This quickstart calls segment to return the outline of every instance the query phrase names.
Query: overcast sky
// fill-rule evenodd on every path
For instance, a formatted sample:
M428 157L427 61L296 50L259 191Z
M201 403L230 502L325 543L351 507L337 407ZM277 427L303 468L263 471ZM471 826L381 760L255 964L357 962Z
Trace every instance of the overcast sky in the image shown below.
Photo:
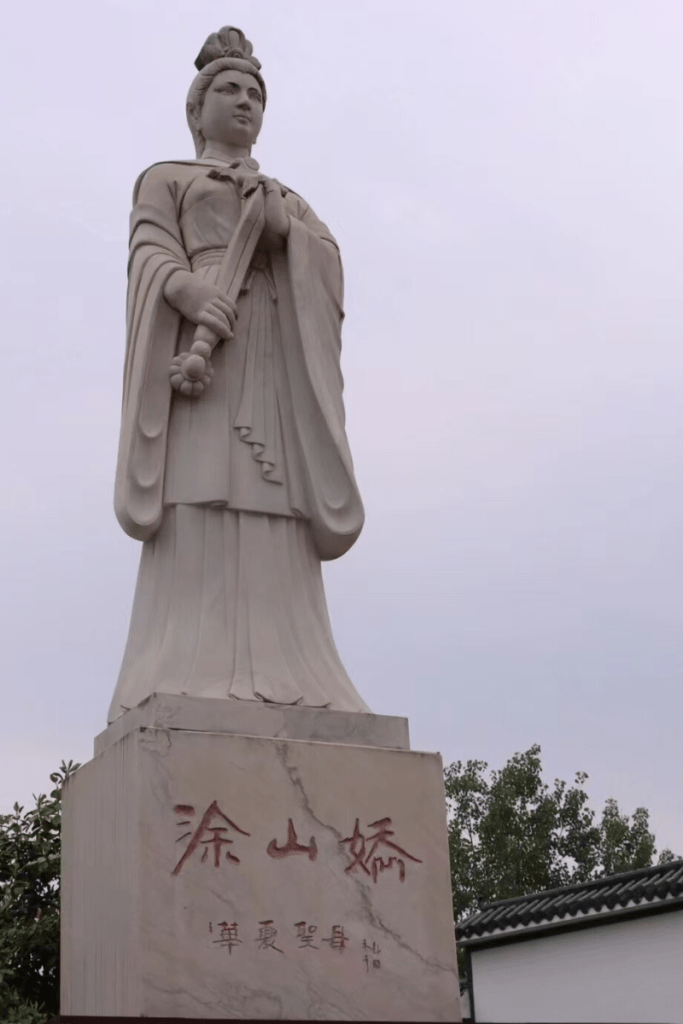
M120 410L128 213L134 179L152 161L194 156L183 109L196 55L208 33L229 22L243 28L261 59L269 93L264 129L254 153L263 168L303 195L340 240L346 271L345 376L349 433L367 513L366 530L351 553L325 570L336 641L355 684L375 712L409 716L414 749L440 750L446 761L478 757L498 767L515 752L540 742L547 781L585 769L594 807L613 795L625 811L648 806L659 843L683 855L681 724L683 717L683 231L682 194L683 6L679 0L518 0L215 2L211 0L66 0L58 5L26 1L6 9L0 45L3 107L1 428L2 660L0 694L0 812L42 790L61 759L88 760L94 735L104 727L125 640L140 550L113 519L112 494Z

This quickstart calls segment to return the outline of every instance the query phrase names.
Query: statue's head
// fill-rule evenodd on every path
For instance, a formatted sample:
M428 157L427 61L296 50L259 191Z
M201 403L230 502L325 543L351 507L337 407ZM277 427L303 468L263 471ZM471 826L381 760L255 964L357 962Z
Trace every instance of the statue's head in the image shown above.
M212 141L242 146L252 146L260 131L266 99L266 87L260 72L261 63L253 56L253 46L239 29L227 26L212 34L208 38L195 62L199 72L191 85L187 100L187 118L195 144L197 156L201 157L207 143Z

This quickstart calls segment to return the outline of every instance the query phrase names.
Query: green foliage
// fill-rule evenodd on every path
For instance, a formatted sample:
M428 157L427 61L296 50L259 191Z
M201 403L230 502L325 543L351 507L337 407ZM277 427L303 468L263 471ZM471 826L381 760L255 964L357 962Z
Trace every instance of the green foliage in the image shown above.
M47 1014L57 1014L59 1009L59 927L60 836L61 788L65 780L80 766L70 761L49 777L55 787L49 796L34 796L35 808L27 811L16 803L12 814L0 815L0 1019L11 1024L44 1024Z
M616 800L608 799L598 824L583 786L589 776L577 772L573 787L558 779L551 788L541 778L540 746L534 745L527 752L515 754L501 770L488 772L488 763L481 761L455 762L445 770L446 793L449 812L449 839L455 920L461 920L475 911L480 903L509 898L651 865L655 854L655 837L649 830L649 812L638 807L631 818L620 813ZM675 859L669 849L660 853L659 864Z
M9 1024L46 1024L46 1013L35 1003L29 1003L25 1001L14 991L10 991L8 996L6 997L3 989L0 989L0 1011L2 1015L2 1020Z

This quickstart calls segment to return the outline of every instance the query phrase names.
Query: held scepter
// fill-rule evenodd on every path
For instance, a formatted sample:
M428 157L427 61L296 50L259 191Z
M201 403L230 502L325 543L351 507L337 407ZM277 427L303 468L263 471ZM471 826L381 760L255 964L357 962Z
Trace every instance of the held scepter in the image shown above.
M239 188L244 204L240 220L222 259L216 284L232 302L236 303L257 244L265 223L265 194L262 180L254 176L243 176L214 170L210 175L233 183ZM189 397L199 397L210 383L213 373L210 357L220 339L212 329L203 324L198 324L194 333L193 342L188 352L180 353L172 361L169 373L172 388Z

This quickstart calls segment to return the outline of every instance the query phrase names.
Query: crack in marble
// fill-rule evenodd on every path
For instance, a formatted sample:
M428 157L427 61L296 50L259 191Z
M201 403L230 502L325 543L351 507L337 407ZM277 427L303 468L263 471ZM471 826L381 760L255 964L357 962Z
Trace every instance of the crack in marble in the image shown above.
M380 930L384 934L391 937L400 948L416 957L421 962L431 968L453 974L453 968L446 964L429 957L425 957L404 940L401 935L388 927L383 921L372 905L369 894L364 887L362 880L354 878L353 880L358 887L362 903L365 905L366 913L369 923Z
M421 962L431 968L448 973L453 973L453 968L446 963L422 955L408 943L397 933L386 925L372 905L369 893L361 878L352 877L360 898L364 916L369 924L393 939L400 948L414 956ZM276 744L278 757L289 777L292 784L299 792L305 809L317 824L327 829L341 842L342 838L342 833L334 827L323 822L313 811L310 800L301 779L296 766L288 763L289 744L284 740Z
M301 799L304 809L317 824L331 833L340 843L342 840L342 833L331 825L323 821L318 816L313 810L311 803L299 774L297 766L288 764L288 757L289 745L285 739L284 741L279 741L275 744L278 757L294 788L300 793Z
M140 726L140 731L143 748L147 750L152 750L157 753L162 757L166 756L172 748L172 742L169 730L165 729L145 726ZM165 750L159 749L159 740L162 735L167 743Z

